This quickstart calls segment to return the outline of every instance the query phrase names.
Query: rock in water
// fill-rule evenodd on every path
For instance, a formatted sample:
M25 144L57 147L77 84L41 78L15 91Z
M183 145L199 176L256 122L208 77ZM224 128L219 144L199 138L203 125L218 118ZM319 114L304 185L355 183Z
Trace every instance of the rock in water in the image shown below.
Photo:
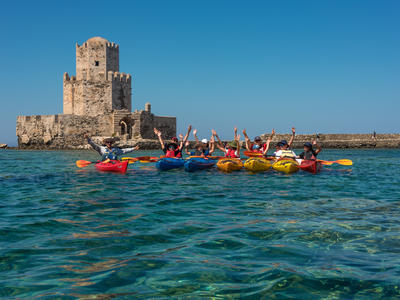
M5 149L9 146L7 144L0 144L0 149Z

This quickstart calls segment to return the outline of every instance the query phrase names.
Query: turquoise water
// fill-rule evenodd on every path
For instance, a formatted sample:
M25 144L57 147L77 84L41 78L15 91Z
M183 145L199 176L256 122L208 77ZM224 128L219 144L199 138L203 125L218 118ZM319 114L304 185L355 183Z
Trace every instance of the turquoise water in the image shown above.
M316 175L301 172L291 175L284 175L273 172L255 175L242 172L223 174L215 169L188 174L183 171L158 172L153 164L131 165L126 175L97 172L92 166L79 170L73 163L78 159L95 160L95 152L7 151L0 151L0 298L53 299L132 299L167 298L190 299L275 299L289 298L310 299L365 299L396 298L400 296L400 150L325 150L321 155L322 159L350 158L355 162L353 167L333 166ZM155 152L139 152L141 156Z

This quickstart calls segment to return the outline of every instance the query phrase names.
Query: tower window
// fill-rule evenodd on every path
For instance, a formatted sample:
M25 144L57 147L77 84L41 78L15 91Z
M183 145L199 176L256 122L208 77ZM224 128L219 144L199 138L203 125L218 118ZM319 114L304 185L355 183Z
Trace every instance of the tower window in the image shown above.
M95 66L99 66L99 61L95 61Z

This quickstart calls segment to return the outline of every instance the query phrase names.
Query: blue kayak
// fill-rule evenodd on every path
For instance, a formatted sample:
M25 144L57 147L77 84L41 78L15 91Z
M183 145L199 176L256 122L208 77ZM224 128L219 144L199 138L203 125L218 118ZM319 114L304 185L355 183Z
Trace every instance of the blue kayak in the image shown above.
M161 158L161 159L157 161L156 166L159 170L163 170L164 171L179 168L184 166L185 162L185 160L180 158Z
M184 166L186 171L190 172L194 172L194 171L207 169L212 167L216 164L216 160L208 159L197 157L195 158L191 158L188 160L186 162Z

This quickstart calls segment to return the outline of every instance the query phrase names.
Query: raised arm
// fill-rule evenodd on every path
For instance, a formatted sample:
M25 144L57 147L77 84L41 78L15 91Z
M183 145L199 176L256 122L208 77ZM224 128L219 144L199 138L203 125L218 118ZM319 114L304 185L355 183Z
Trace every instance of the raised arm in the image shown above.
M289 147L291 147L294 140L295 135L296 131L295 132L295 127L292 127L292 135L288 144Z
M185 146L185 152L187 155L191 155L190 151L189 150L189 145L190 145L189 141L186 141Z
M199 140L197 136L197 129L194 129L193 131L193 135L195 139L196 143L199 143Z
M131 148L127 148L121 149L121 153L124 154L139 150L139 146L138 145L136 146Z
M163 140L162 137L161 131L157 130L159 129L154 128L154 132L156 136L157 135L158 138L161 145L161 147L164 151L165 148L165 145Z
M240 156L240 152L241 148L240 143L240 135L237 135L237 132L235 132L235 140L237 144L237 156L241 157Z
M211 155L215 150L215 138L213 134L210 139L210 145L209 154Z
M251 142L247 134L246 129L242 129L244 130L242 131L245 139L245 144L247 151L251 151Z
M264 156L268 156L267 155L269 148L271 142L275 134L275 130L273 129L272 128L271 134L267 139L266 143L266 147L263 153Z
M102 150L101 146L97 144L92 140L91 139L88 134L85 134L84 137L92 148L97 152L102 155Z
M181 150L185 144L188 139L189 135L191 131L192 127L193 126L189 125L188 128L187 132L179 147L180 149Z
M322 149L320 144L318 144L316 140L312 140L314 141L312 143L314 147L315 145L317 149L315 151L316 154L320 153Z
M222 143L222 142L217 134L215 130L212 130L213 136L215 136L218 142L216 145L218 149L225 153L226 151Z

